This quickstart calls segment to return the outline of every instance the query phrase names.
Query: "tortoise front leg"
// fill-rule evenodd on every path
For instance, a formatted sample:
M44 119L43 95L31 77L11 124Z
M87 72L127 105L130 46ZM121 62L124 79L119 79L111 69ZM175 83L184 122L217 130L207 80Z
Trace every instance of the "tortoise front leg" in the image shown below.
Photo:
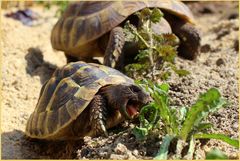
M201 40L199 32L194 25L191 24L187 22L188 23L179 23L174 26L173 31L179 38L180 40L180 45L178 49L179 53L179 55L184 57L184 58L192 60L196 58L196 57L199 53L200 46L200 42Z
M96 95L92 101L90 105L90 124L93 131L93 133L95 136L103 133L106 135L104 136L108 136L106 128L107 110L107 103L106 99L105 99L100 95Z
M172 28L173 33L177 35L180 40L180 44L178 48L179 55L187 59L194 60L196 57L199 53L200 46L201 40L200 34L199 32L194 25L179 18L168 14L166 12L165 17L171 26Z
M123 65L123 61L122 60L123 56L121 56L124 43L125 43L124 33L122 28L120 27L115 27L110 33L110 35L107 47L105 51L104 60L104 65L114 68L118 68Z

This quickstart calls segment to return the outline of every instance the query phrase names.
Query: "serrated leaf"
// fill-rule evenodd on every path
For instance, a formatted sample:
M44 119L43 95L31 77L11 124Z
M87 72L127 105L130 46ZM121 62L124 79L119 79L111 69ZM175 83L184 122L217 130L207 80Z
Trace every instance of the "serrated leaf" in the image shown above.
M174 63L175 58L176 56L176 52L175 48L171 47L173 46L167 45L163 45L165 46L159 46L158 45L157 50L159 54L159 56L161 56L164 61Z
M239 149L239 140L233 139L223 134L194 134L194 138L197 139L215 139L223 141L229 144L230 145L234 146L235 148Z
M133 59L140 61L144 59L148 58L149 53L149 49L144 49L146 50L140 50L138 55L135 55L137 56Z
M196 103L191 107L183 124L183 126L180 133L180 137L184 140L186 140L188 137L189 134L193 129L195 125L197 127L202 120L211 112L214 112L225 105L226 103L226 101L225 100L221 98L221 95L219 91L215 88L211 88L205 93L200 95L200 96Z
M136 32L137 31L136 27L129 23L131 22L127 21L125 24L123 29L125 37L125 41L128 42L137 42L138 40L136 36L135 34L134 36L134 30Z
M153 99L154 97L155 104L157 108L158 108L160 112L159 114L162 120L165 125L167 133L170 134L178 134L178 129L176 117L175 118L171 111L169 107L169 99L167 93L159 88L154 88Z
M155 7L152 11L150 18L150 20L154 23L160 22L161 18L165 15L159 10L161 9L156 8Z
M150 16L152 11L151 12L150 8L143 8L145 9L141 10L140 15L140 17L138 17L144 21L147 21L148 20Z

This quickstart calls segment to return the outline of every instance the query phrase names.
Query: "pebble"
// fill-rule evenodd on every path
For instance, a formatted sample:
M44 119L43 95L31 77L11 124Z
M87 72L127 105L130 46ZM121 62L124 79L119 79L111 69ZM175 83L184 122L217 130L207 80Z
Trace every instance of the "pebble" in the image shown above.
M217 67L218 66L225 65L225 61L221 58L219 58L216 62Z
M121 143L118 143L115 149L114 148L114 152L116 152L118 154L125 154L128 150L126 146Z
M234 42L234 47L235 51L237 51L238 53L239 49L239 40L237 38Z
M202 53L206 53L210 51L211 48L209 44L205 44L201 46L200 50Z

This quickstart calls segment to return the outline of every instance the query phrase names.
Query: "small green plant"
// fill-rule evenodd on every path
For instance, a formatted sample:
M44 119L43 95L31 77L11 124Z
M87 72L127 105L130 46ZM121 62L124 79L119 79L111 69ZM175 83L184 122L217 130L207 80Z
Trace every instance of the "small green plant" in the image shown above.
M211 113L217 112L215 111L226 106L226 100L222 98L220 92L215 88L211 88L205 93L201 94L196 102L190 108L182 107L174 107L170 106L170 99L168 95L169 85L165 83L160 85L145 80L136 82L143 88L150 93L154 100L151 104L145 106L141 109L139 118L140 120L140 126L132 130L137 139L145 139L146 137L153 128L157 127L158 123L161 121L163 124L161 128L161 132L163 132L163 137L161 146L159 151L155 159L167 159L170 144L174 139L176 142L176 149L174 157L176 159L192 159L193 157L195 146L195 139L217 139L225 142L239 149L239 141L231 138L222 134L206 134L206 130L213 126L211 123L204 122L205 118ZM189 149L184 155L182 151L187 148Z
M135 26L131 24L127 21L124 27L126 38L126 42L133 42L137 44L139 48L139 52L134 59L137 62L128 65L124 68L127 74L132 77L138 77L138 75L143 75L153 80L157 77L165 81L171 74L171 70L180 76L184 76L190 73L185 70L181 69L177 69L174 62L177 52L177 48L179 43L179 39L175 35L171 33L163 34L157 34L153 32L152 28L152 24L160 22L163 14L160 10L156 8L152 9L146 8L141 11L136 13L140 21L141 25L136 28Z

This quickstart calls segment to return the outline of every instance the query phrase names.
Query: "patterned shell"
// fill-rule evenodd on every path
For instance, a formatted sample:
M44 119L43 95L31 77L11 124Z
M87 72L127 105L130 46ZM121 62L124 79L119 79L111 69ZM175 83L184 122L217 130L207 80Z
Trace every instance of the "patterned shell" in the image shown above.
M157 7L161 9L169 12L180 17L185 20L192 23L194 22L191 12L188 7L181 2L174 0L159 0L155 1L140 1L136 2L130 1L100 1L96 2L92 1L84 2L79 2L71 3L65 11L54 27L52 31L51 38L51 42L54 49L66 51L79 51L83 45L93 41L105 34L125 20L129 16L137 11L147 7Z
M40 95L38 102L34 111L31 115L27 123L26 131L26 135L27 135L33 138L38 138L42 139L51 137L56 135L60 131L74 121L88 105L100 88L107 85L114 84L133 84L133 80L116 70L108 67L91 63L88 64L83 62L74 62L76 63L71 63L61 68L56 70L51 79L47 81L44 85L41 90Z

